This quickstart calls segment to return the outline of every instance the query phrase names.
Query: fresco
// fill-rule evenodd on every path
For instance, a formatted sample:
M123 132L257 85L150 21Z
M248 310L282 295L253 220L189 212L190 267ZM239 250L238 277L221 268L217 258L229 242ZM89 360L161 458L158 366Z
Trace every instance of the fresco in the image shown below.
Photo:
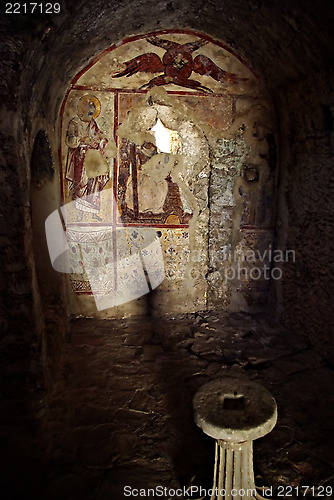
M156 53L149 52L136 57L124 63L126 68L122 71L114 74L114 77L131 76L139 72L152 73L164 73L153 78L147 83L140 87L149 89L155 86L168 85L174 84L186 88L202 91L211 92L210 88L205 86L198 81L189 78L193 72L201 75L205 75L210 77L221 83L234 83L247 80L232 73L225 71L214 63L210 58L202 54L197 55L194 59L193 53L198 51L202 46L208 43L206 40L199 40L181 44L174 41L155 36L146 39L149 43L166 51L161 59Z
M84 213L91 213L93 219L101 221L102 219L99 214L101 206L100 199L100 193L109 181L109 170L108 165L103 157L108 141L103 132L98 126L95 120L100 113L101 109L101 104L98 98L93 95L83 95L78 101L78 114L70 120L66 135L66 143L68 150L65 174L66 181L69 181L68 187L72 194L72 199L76 201L76 208L78 209L79 221L82 220Z
M165 279L158 289L169 291L171 284L177 288L184 281L179 292L182 296L187 291L191 308L204 306L207 300L209 260L207 242L211 216L208 210L210 203L210 183L214 159L219 154L220 140L233 141L240 133L238 110L244 98L257 100L259 92L257 79L240 58L224 45L198 33L171 30L129 38L107 49L93 60L73 80L62 105L60 159L63 202L76 208L66 210L66 226L68 233L79 246L72 256L71 288L78 294L92 294L92 288L80 255L87 250L87 241L79 244L77 233L81 231L89 240L91 232L99 246L90 245L88 253L101 265L109 265L108 278L95 285L102 294L118 289L122 272L115 263L118 255L131 255L136 229L151 228L158 239L164 257ZM239 185L240 227L252 227L264 218L268 222L268 213L259 206L257 189L265 205L270 197L262 183L254 191L250 182L255 185L260 177L259 166L236 166L235 171L243 181ZM231 179L231 188L220 195L232 198L224 204L235 206L232 194L235 182Z

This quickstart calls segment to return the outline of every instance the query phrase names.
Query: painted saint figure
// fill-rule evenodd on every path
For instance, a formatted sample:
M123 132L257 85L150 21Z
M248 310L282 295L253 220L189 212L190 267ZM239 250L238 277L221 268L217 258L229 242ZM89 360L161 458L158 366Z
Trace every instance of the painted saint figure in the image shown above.
M68 153L65 178L70 181L70 188L73 192L72 199L76 201L76 208L80 210L78 220L82 220L84 212L92 214L92 218L101 222L102 218L99 216L100 206L100 193L107 183L109 179L109 174L104 168L104 173L99 175L94 175L99 171L95 172L87 171L86 163L90 152L94 151L98 158L94 161L105 165L106 161L103 157L108 141L98 126L95 120L100 113L101 107L100 101L94 96L85 95L80 98L78 105L78 115L70 120L67 131L66 138L66 143L68 147Z

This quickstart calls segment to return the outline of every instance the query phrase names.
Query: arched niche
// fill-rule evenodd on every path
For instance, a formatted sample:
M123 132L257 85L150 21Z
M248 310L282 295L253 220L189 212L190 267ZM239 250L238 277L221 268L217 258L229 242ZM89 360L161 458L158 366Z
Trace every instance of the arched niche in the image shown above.
M41 346L45 380L46 385L52 384L67 328L68 314L64 276L53 269L51 265L45 230L45 221L49 215L55 211L59 205L59 177L55 168L55 160L52 154L52 149L47 132L41 128L36 134L33 145L30 163L30 202L33 257L38 289L38 298L36 302L36 311L38 315L38 321L42 331Z
M40 129L35 136L31 157L30 166L31 177L30 188L31 219L32 223L33 242L35 266L42 302L46 300L47 291L54 281L54 279L49 279L50 272L57 281L61 278L55 274L51 267L46 241L45 232L45 219L57 206L55 183L57 183L50 143L46 130Z
M30 164L30 202L34 260L37 279L41 302L43 309L46 322L51 319L55 323L58 316L65 320L65 314L60 314L65 300L63 281L63 277L60 273L55 272L51 265L45 231L45 219L59 206L59 179L55 167L55 162L52 154L52 150L47 132L41 128L36 134L32 150Z
M255 262L244 258L251 253L270 269L269 254L273 240L273 209L276 162L275 121L271 101L261 82L244 60L221 42L202 34L189 31L166 30L125 39L102 52L74 78L63 102L60 119L60 180L64 206L76 208L64 209L67 240L69 244L69 300L73 313L87 316L110 317L143 311L147 303L158 313L192 312L208 308L228 310L253 310L267 303L270 280L267 275L250 274ZM131 245L143 231L148 229L154 232L163 256L164 279L147 295L113 306L97 308L94 296L117 295L120 281L131 289L133 276L125 283L124 273L115 262L132 254ZM87 267L102 270L95 274L96 284L92 285L92 276L87 274ZM145 277L150 272L144 265Z

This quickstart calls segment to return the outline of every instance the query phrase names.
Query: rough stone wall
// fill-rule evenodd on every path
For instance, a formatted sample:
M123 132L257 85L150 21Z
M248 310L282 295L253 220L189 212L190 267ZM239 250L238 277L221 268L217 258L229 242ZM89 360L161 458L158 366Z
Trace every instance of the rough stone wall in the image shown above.
M3 396L4 406L10 405L13 398L23 397L26 402L27 390L31 389L32 381L38 384L41 379L41 338L43 327L43 321L36 313L38 306L37 284L33 270L32 254L31 250L32 242L29 232L30 220L29 195L29 151L28 140L25 134L19 101L21 78L19 60L24 58L24 47L22 43L2 44L1 51L6 62L2 68L1 103L2 101L0 138L1 144L1 168L0 172L1 186L0 250L1 266L1 297L0 318L1 340L1 378L4 383Z
M333 331L334 314L333 307L333 268L334 185L333 181L334 137L333 118L334 114L333 73L330 68L327 73L320 75L312 75L288 88L280 102L279 110L281 133L281 175L279 183L278 244L295 250L295 262L291 261L284 265L284 273L282 282L278 283L279 304L283 318L292 329L309 340L312 344L323 352L329 360L334 360Z
M62 337L66 327L66 316L61 305L61 290L59 290L57 300L54 304L53 315L60 313L57 322L49 315L50 322L46 322L43 306L43 298L37 278L33 246L32 216L31 207L31 163L38 161L32 157L35 136L46 125L43 117L35 119L30 100L27 96L32 93L34 82L29 73L35 68L36 61L32 54L38 49L40 32L36 26L36 39L23 30L21 37L17 35L18 26L14 26L13 31L4 23L1 40L1 52L4 58L1 67L1 84L0 165L1 191L0 244L1 272L0 285L1 291L0 314L1 348L1 377L3 384L4 406L10 406L15 399L25 406L27 402L36 401L40 389L51 382L50 364L46 363L45 356L49 356L49 341L58 336Z

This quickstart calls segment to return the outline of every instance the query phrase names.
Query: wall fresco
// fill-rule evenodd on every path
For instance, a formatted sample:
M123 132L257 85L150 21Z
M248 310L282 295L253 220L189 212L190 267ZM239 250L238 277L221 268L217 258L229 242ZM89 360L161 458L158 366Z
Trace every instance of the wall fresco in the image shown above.
M241 246L247 232L268 229L271 236L273 184L275 166L272 111L260 83L247 66L222 44L202 35L189 32L164 31L152 34L130 38L106 50L92 61L73 81L63 104L61 116L61 179L64 204L74 201L76 210L68 210L66 224L69 234L79 227L86 234L93 230L100 240L109 228L113 230L111 241L99 245L100 254L110 268L109 277L99 288L102 296L105 289L118 291L120 270L115 263L116 254L131 255L131 232L135 228L150 228L154 230L164 255L165 277L154 297L155 307L170 310L193 310L229 303L234 291L243 291L246 285L240 282L224 283L220 271L227 263L216 259L223 245ZM92 291L87 274L73 253L72 289L78 294L89 295ZM76 301L75 306L80 313L86 306ZM92 247L91 256L99 251Z

